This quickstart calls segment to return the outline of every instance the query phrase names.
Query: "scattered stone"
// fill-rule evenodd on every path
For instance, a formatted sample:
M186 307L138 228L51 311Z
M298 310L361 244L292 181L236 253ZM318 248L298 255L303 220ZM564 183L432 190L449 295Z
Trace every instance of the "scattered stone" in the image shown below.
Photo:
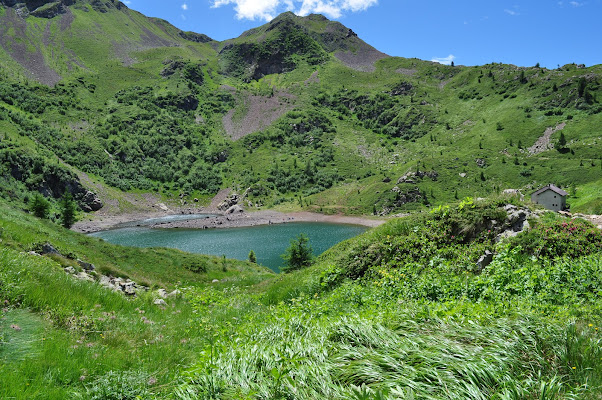
M244 209L239 205L237 204L227 209L226 214L233 214L244 213Z
M459 176L463 178L464 178L468 175L465 173L459 173Z
M493 254L490 250L486 250L483 255L479 258L476 264L478 272L482 271L485 268L492 262L493 258Z
M221 282L217 279L215 279L211 281L213 282L211 283L217 283Z
M155 300L154 300L153 304L160 306L166 306L167 304L164 299L157 299Z
M46 244L42 245L42 249L41 254L44 255L49 254L53 254L60 255L60 252L49 243L44 243Z
M167 298L167 293L165 289L158 289L156 292L159 297L162 298Z
M69 274L75 274L76 272L75 268L71 267L73 266L69 266L64 268L64 271Z
M478 167L483 168L487 166L487 164L485 160L481 158L477 158L475 161Z
M95 281L93 277L85 272L80 272L76 274L75 273L74 277L80 280L85 281L93 282Z
M95 270L95 266L93 264L89 263L83 261L78 259L77 262L84 270L89 271L93 271Z
M169 211L169 208L163 203L158 203L157 206L163 211L167 211L165 212Z
M181 291L177 289L167 294L167 298L175 298L180 296L181 295Z
M40 254L34 251L29 251L28 254L31 255L37 256L41 256Z

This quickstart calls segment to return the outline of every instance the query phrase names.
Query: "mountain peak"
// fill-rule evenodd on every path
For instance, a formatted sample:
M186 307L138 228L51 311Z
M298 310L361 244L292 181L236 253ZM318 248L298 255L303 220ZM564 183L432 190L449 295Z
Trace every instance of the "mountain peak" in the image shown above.
M245 32L237 38L224 42L221 51L225 73L247 79L258 79L267 74L286 72L296 68L299 56L310 64L320 64L326 61L330 53L348 67L363 71L372 71L377 60L387 57L387 55L375 49L360 39L356 33L339 22L330 20L321 14L311 14L307 16L298 16L289 11L281 14L268 23Z

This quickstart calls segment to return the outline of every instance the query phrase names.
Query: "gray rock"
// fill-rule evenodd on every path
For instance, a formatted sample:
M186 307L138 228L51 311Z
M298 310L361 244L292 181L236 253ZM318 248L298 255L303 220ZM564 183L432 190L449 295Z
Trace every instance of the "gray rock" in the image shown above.
M84 270L89 271L93 271L95 270L95 266L92 264L78 259L77 262Z
M167 293L165 289L158 289L156 292L159 297L162 298L167 298Z
M41 253L42 255L49 254L55 254L60 255L60 254L57 249L53 247L50 243L44 243L46 244L42 245L42 249Z
M84 272L79 272L78 274L74 275L74 277L80 280L92 282L94 282L94 278L90 275Z
M103 206L102 202L96 193L88 190L84 194L80 200L79 203L82 210L87 212L100 210Z
M227 214L231 214L244 213L244 209L239 205L238 204L236 205L231 206L233 207L228 208L226 212Z
M67 267L65 267L64 270L66 273L72 274L75 274L76 272L76 271L73 267L69 266Z
M167 304L164 299L157 299L155 300L154 300L153 304L160 306L166 306Z
M177 289L167 294L167 298L175 298L180 296L181 295L181 291Z
M476 264L477 268L479 272L483 270L485 268L492 262L493 258L493 253L488 250L486 250L484 254L479 258Z
M215 279L211 281L213 282L211 283L217 283L221 282L217 279Z

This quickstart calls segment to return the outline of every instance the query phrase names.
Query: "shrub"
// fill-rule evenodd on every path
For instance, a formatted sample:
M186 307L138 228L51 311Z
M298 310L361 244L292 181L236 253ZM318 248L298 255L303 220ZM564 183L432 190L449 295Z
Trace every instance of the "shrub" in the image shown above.
M147 389L149 378L144 372L130 371L120 372L110 371L97 379L87 390L90 400L131 400L142 399L151 397L151 392Z
M517 236L514 240L514 245L520 245L526 253L545 258L552 258L565 256L570 257L578 257L596 252L602 251L602 231L596 228L589 222L582 220L556 220L542 222L529 231Z

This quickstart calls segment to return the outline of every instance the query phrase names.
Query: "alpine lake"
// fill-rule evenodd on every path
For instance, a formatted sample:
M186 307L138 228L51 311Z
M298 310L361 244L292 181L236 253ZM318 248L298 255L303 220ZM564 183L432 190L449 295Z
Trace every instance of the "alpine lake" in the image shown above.
M317 222L294 222L246 227L206 229L191 229L173 228L169 229L151 228L153 224L181 220L212 218L215 215L197 214L195 215L176 215L126 223L109 230L101 231L90 234L114 244L137 247L164 247L175 248L188 252L219 256L242 260L246 260L251 249L256 253L257 263L279 272L284 261L281 256L290 244L299 234L307 235L315 257L340 242L360 234L367 230L366 226Z

